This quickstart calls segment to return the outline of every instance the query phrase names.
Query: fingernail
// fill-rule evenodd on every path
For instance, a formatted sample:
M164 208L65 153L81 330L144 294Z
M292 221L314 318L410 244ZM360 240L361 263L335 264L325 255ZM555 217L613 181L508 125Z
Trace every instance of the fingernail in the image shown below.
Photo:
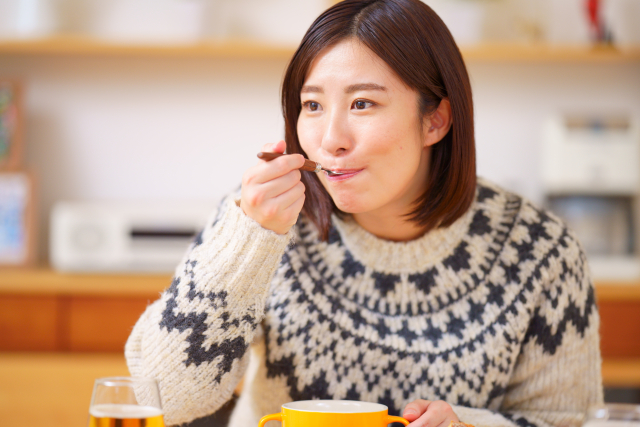
M406 417L407 416L415 416L419 414L414 410L410 409L407 409L404 413L403 415Z

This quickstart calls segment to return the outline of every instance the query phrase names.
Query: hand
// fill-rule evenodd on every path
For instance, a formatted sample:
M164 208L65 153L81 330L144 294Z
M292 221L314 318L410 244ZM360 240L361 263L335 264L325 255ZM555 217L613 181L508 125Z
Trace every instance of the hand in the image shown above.
M403 417L412 423L408 427L448 427L451 421L459 422L458 418L449 404L441 400L437 401L419 400L415 400L406 406L403 413Z
M297 169L304 165L304 157L299 154L293 154L280 157L267 162L262 160L256 165L248 169L243 175L240 206L245 214L260 224L263 228L271 230L279 234L286 234L295 223L303 206L305 198L305 188L301 181L301 172ZM281 153L285 151L286 145L283 140L275 144L267 144L261 148L263 152L274 152Z

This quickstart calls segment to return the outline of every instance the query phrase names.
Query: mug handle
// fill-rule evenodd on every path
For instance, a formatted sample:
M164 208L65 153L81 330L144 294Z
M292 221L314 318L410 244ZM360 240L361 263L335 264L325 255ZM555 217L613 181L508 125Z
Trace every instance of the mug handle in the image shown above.
M387 426L389 423L398 422L402 423L405 427L409 425L410 423L409 421L401 417L395 416L389 416L388 414L386 422ZM262 427L264 426L259 426Z
M259 422L259 426L257 427L264 427L264 426L266 422L274 420L282 422L282 413L276 413L278 414L273 414L267 415L261 418Z

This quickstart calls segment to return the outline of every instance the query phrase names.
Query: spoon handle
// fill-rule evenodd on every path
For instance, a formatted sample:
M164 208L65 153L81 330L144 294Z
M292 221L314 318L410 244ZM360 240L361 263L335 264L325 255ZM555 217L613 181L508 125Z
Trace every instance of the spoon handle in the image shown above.
M303 166L298 169L313 172L318 172L322 170L321 164L315 162L305 158L305 162ZM266 152L259 152L257 155L258 158L267 161L269 161L284 155L280 153Z

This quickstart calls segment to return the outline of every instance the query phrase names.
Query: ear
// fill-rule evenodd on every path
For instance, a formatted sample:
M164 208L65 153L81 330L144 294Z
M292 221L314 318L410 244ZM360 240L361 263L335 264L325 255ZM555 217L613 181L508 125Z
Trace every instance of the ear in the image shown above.
M451 105L447 98L443 98L440 103L435 112L430 115L425 117L423 121L424 141L424 147L432 146L441 140L450 130L452 123Z

